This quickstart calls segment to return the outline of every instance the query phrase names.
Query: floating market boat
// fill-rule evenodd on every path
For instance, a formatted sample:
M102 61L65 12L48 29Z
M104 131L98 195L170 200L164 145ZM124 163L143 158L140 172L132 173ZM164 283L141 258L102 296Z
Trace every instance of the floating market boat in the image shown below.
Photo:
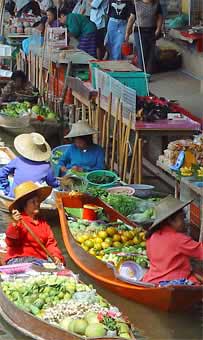
M84 339L84 336L79 334L86 334L87 328L93 324L94 322L89 319L96 318L101 312L86 312L79 310L75 311L75 306L84 304L83 303L74 301L71 305L70 300L60 302L60 300L53 306L53 293L48 311L44 310L44 314L36 314L36 309L39 310L39 304L32 305L30 312L26 310L30 305L26 308L24 303L20 308L17 302L12 302L12 299L7 294L21 294L21 298L23 296L21 292L25 285L26 279L20 279L18 285L18 276L16 276L14 281L1 282L0 293L0 314L6 322L23 334L37 340L57 340L61 339L66 340L71 340ZM35 290L38 286L38 300L40 295L45 294L45 290L50 289L50 291L57 290L57 294L61 294L62 288L66 290L68 289L77 292L77 285L80 286L80 290L82 292L84 288L81 287L89 287L79 281L75 278L70 282L68 277L59 274L60 276L51 274L46 277L46 272L40 277L29 278L39 285L35 285ZM132 325L124 320L120 312L118 312L117 322L117 332L118 336L108 335L107 326L104 326L103 321L97 321L97 323L103 331L103 336L86 335L85 339L97 339L104 340L125 339L124 334L129 336L128 339L136 340L133 334L134 330L133 325ZM73 317L74 313L81 314L80 315L84 314L83 323L85 322L85 328L76 331L73 327L71 331L68 330L67 318L70 320L81 320L81 318L77 319ZM71 309L67 312L72 315L72 316L61 319L60 308L63 308L63 314L65 316L67 304ZM104 309L97 303L95 309L99 310L100 307L104 314ZM123 326L123 330L128 330L125 333L119 333ZM11 286L19 288L11 292ZM29 289L27 296L32 293L33 289ZM55 323L49 315L54 315ZM87 310L87 303L84 309ZM62 320L60 322L56 322L56 320ZM100 298L106 301L101 296ZM55 282L50 282L50 280ZM73 286L73 281L75 282Z
M199 303L202 299L203 289L201 286L179 286L161 287L143 285L130 284L122 281L115 277L113 271L102 261L86 252L73 237L69 227L66 215L65 208L83 208L83 204L94 204L103 208L110 221L115 221L119 220L126 223L126 220L123 216L100 200L99 198L95 198L86 194L71 195L66 193L57 193L56 202L59 214L62 235L67 252L76 264L85 272L97 281L98 283L117 294L125 297L139 303L165 311L178 311L190 309L195 304Z

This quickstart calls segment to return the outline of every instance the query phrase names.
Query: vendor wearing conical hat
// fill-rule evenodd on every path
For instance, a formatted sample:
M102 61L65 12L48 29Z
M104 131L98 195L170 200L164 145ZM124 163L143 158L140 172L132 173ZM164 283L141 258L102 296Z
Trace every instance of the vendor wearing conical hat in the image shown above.
M20 134L15 138L14 143L15 148L19 155L5 166L0 169L0 187L2 187L6 196L14 197L14 190L16 186L22 183L27 181L31 181L41 183L45 182L49 185L56 188L59 184L53 173L50 162L51 150L49 145L41 134L37 133ZM10 187L9 180L9 175L13 175L13 182Z
M81 171L88 172L94 170L101 170L105 168L105 162L104 151L100 146L93 143L93 135L97 133L97 131L89 126L89 124L85 121L80 120L76 123L72 125L72 128L68 135L64 137L72 139L73 143L67 146L67 150L62 157L59 162L60 173L62 174L66 173L68 169L72 169L77 171Z
M155 208L156 218L154 222L148 231L148 235L146 244L148 257L150 261L150 267L142 280L146 282L158 284L164 281L169 281L185 279L195 283L198 282L195 276L192 275L192 270L190 260L192 257L203 261L203 243L194 241L192 238L184 234L185 223L184 218L185 220L184 208L189 205L191 201L184 203L170 196L161 201Z
M40 203L46 199L51 193L52 188L47 186L43 187L40 187L31 181L27 181L17 186L14 191L15 195L15 200L9 205L9 210L12 214L13 222L8 227L6 233L7 254L5 260L7 264L13 264L27 262L43 261L47 262L47 253L51 256L53 261L58 264L65 261L58 247L52 231L49 225L43 220L38 218L38 215L40 207ZM43 246L48 251L46 252L43 248ZM40 245L40 241L44 245Z

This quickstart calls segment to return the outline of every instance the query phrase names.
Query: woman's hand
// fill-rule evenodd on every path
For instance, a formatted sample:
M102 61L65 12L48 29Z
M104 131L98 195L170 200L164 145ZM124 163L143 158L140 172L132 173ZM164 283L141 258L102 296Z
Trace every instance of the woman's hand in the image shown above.
M16 223L20 221L22 217L20 212L17 210L13 210L12 213L12 219L15 221L13 222L17 222Z
M57 265L63 265L63 264L59 258L55 257L54 258L54 263Z
M66 173L68 169L64 166L62 166L60 170L61 170L62 173Z
M78 166L76 166L72 167L73 172L74 171L81 172L83 171L83 168Z

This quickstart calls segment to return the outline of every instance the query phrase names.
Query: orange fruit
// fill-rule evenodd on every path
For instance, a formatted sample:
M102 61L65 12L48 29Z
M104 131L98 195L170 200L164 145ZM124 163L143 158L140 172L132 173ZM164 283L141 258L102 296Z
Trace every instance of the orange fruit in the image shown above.
M95 243L102 243L103 241L103 239L99 237L96 237L94 240Z
M101 244L103 249L106 249L110 247L109 243L107 242L102 242L102 244Z
M115 242L113 242L113 246L115 247L119 247L122 246L122 243L117 241Z
M139 242L138 236L137 238L136 235L133 239L134 244L138 244Z
M95 243L94 248L94 249L98 251L102 250L102 244L100 243Z
M112 235L116 234L117 231L116 230L114 227L108 227L106 230L106 231L109 236L114 236Z
M93 240L89 239L90 240L86 240L83 244L90 249L91 248L95 245L94 244Z
M82 244L82 248L86 251L90 250L89 249L87 246L83 245Z
M112 238L108 237L106 238L105 238L104 242L109 243L110 246L112 243Z
M94 248L92 248L89 250L89 254L94 255L92 256L96 256L96 252L95 252Z
M121 236L119 234L115 234L114 236L113 234L113 241L120 241L121 240Z
M108 235L106 231L102 230L98 232L97 236L102 239L105 239Z
M124 235L121 236L121 240L124 244L125 243L128 241L128 238Z

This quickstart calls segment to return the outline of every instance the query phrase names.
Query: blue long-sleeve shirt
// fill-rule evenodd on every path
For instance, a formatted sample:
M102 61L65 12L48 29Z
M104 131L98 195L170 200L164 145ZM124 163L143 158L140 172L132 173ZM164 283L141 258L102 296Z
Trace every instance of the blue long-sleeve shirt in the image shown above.
M76 144L72 144L67 146L67 148L65 152L59 161L58 165L60 169L63 165L64 166L68 169L70 169L75 166L77 166L81 167L85 171L101 170L105 168L105 161L104 150L99 145L93 144L89 146L87 150L81 150L74 145Z
M0 186L3 190L5 194L10 197L14 197L14 188L18 185L24 182L29 181L38 182L40 183L45 182L49 185L53 187L57 187L59 185L58 181L54 175L50 162L36 162L26 159L22 157L17 157L14 159L5 166L0 169ZM10 186L8 179L9 175L13 175L13 182Z

